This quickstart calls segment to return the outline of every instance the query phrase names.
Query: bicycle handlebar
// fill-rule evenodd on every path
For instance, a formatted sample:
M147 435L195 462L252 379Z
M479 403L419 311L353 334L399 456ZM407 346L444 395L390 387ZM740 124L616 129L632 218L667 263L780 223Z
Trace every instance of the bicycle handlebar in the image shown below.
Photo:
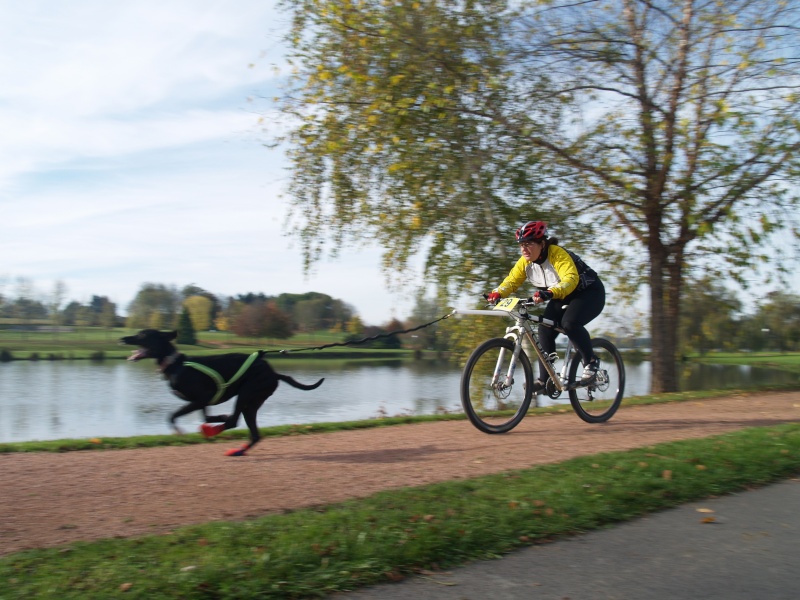
M546 319L540 315L535 315L527 312L528 307L539 306L531 300L527 299L521 299L516 305L527 310L522 313L516 310L510 312L505 310L485 309L455 309L453 314L460 315L489 316L496 316L514 318L520 318L542 324L549 327L559 327L558 323L549 319Z

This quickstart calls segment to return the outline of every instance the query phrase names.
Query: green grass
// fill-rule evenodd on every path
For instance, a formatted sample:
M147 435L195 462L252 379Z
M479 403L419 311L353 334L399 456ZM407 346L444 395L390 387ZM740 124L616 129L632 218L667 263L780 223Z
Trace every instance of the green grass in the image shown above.
M766 352L754 353L728 353L717 352L699 356L691 356L690 360L694 362L700 362L718 364L743 365L748 365L758 367L771 368L784 370L792 372L800 373L800 353L789 353Z
M17 331L0 328L0 351L8 351L15 360L28 360L34 357L43 360L125 359L131 354L134 347L119 345L118 338L136 333L136 330L123 328L107 329L93 327L66 332L55 333L48 331ZM295 358L300 359L314 358L323 360L350 358L405 358L411 356L412 350L378 350L365 348L355 345L326 348L323 353L307 349L344 341L344 335L325 331L307 333L299 333L286 340L275 340L242 338L227 332L199 332L197 345L179 344L181 351L196 356L216 354L227 352L245 352L263 349L271 353L269 359ZM287 354L277 353L281 350L287 350Z
M764 484L800 473L800 423L774 427L751 429L704 439L654 445L633 451L605 453L525 470L380 493L365 499L240 522L220 522L178 529L170 535L71 544L62 548L20 552L0 559L0 598L80 599L117 597L124 589L126 598L222 599L319 597L329 593L396 578L424 569L448 568L469 560L496 557L522 546L594 529L685 502Z

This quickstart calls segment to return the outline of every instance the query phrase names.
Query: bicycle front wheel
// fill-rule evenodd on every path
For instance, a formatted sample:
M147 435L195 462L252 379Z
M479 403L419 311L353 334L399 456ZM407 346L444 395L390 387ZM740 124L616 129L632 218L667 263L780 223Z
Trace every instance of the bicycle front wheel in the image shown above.
M529 407L532 396L533 377L530 360L521 349L513 371L510 371L515 344L506 338L495 338L486 341L473 351L464 368L461 380L461 400L465 413L476 428L486 433L505 433L514 428L524 417Z
M583 372L580 355L576 353L571 362L567 380L571 405L578 416L588 423L596 423L605 422L613 416L619 407L624 394L625 382L625 370L621 355L617 349L610 341L600 338L591 339L593 351L600 360L600 369L594 382L587 386L581 386L579 382Z

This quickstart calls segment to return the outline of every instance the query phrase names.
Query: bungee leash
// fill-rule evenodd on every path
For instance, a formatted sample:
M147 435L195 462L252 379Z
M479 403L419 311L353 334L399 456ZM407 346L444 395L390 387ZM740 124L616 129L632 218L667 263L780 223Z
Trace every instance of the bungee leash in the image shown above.
M272 350L261 350L263 354L277 353L284 354L313 350L320 350L333 347L356 345L361 344L378 339L389 337L394 335L398 335L410 333L431 326L456 314L455 309L449 313L438 318L430 322L411 328L402 330L398 330L363 338L363 339L344 342L331 343L319 346L294 349Z

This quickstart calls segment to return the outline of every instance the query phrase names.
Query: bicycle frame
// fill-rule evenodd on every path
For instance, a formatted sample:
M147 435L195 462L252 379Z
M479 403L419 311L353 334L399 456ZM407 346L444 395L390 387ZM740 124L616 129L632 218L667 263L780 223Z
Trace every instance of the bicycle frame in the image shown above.
M510 362L509 369L502 384L509 387L513 381L513 376L519 353L522 349L522 340L526 338L536 352L538 359L544 366L554 386L555 390L559 393L567 390L566 381L573 345L568 336L564 364L559 374L554 367L556 356L546 354L539 342L537 333L533 328L532 323L542 324L566 335L565 331L555 322L537 315L533 315L528 312L526 303L518 298L506 298L497 303L492 309L486 309L454 310L455 314L483 316L490 316L509 317L515 319L515 324L506 328L505 338L514 341L514 360ZM496 385L501 375L498 371L503 357L504 349L498 361L498 366L493 376L492 384Z

